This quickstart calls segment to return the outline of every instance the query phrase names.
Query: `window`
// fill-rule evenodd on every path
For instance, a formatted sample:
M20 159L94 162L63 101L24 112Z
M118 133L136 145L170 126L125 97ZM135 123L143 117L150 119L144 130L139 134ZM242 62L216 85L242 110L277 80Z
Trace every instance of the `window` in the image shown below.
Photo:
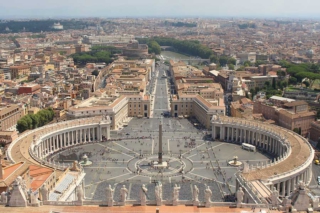
M174 109L177 110L178 110L178 105L175 105Z
M145 103L144 108L145 111L146 109L147 111L148 107Z

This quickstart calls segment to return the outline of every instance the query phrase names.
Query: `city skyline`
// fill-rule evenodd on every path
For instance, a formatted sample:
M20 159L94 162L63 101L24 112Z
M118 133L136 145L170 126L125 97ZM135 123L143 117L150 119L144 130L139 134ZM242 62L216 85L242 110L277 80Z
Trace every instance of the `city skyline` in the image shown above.
M222 2L214 0L213 1L203 0L186 2L181 0L167 1L169 0L158 1L155 3L151 3L145 0L141 0L125 2L115 2L99 0L94 0L89 2L82 0L77 1L69 0L64 1L60 0L52 1L54 0L44 1L33 0L26 2L21 2L17 0L2 2L2 6L0 9L0 18L43 18L74 17L163 17L227 17L270 18L320 18L317 9L320 5L316 0L305 0L302 6L299 0L271 0L267 2L259 2L259 4L252 0L244 0L238 1L226 0Z

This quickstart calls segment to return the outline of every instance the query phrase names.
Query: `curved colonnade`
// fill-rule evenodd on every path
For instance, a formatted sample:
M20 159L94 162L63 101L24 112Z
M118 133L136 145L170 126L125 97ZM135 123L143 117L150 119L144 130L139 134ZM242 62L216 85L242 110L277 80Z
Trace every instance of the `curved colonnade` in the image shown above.
M312 164L314 156L314 150L306 139L299 135L293 132L278 126L263 123L256 121L248 121L243 119L221 116L213 116L212 121L212 138L215 140L237 143L246 143L254 145L258 149L265 151L274 156L273 162L269 162L255 166L251 166L244 171L241 175L246 181L260 181L270 189L276 188L279 192L280 196L284 197L294 191L296 185L301 181L305 184L309 184L312 177Z
M9 146L6 154L8 159L13 163L20 161L24 157L29 160L28 163L35 163L31 158L37 162L56 169L64 169L63 165L54 164L45 160L50 155L63 149L73 146L96 141L101 141L104 139L110 139L110 125L111 123L109 119L103 119L99 116L97 117L73 120L52 124L23 133L15 140ZM24 151L21 150L22 147Z

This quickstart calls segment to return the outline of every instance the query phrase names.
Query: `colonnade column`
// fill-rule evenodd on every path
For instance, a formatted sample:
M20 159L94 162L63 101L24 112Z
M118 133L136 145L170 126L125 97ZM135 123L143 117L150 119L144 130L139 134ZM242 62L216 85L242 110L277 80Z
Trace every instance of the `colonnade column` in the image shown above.
M287 196L291 195L290 194L291 188L291 180L286 181L287 183Z
M236 129L236 142L238 142L239 138L239 129L238 128L234 128Z
M246 129L244 129L244 143L248 143L248 132L250 132Z
M282 194L281 192L282 196L285 196L286 188L286 181L283 181L282 184Z
M232 141L234 141L234 131L235 131L233 127L231 127L232 133Z

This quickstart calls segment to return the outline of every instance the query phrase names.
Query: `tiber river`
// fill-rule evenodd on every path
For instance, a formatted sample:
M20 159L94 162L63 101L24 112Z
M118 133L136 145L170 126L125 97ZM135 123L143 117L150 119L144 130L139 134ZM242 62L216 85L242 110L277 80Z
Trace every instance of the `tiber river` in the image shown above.
M170 51L161 51L161 55L163 56L165 60L176 59L174 60L183 59L188 59L191 57L182 54Z

